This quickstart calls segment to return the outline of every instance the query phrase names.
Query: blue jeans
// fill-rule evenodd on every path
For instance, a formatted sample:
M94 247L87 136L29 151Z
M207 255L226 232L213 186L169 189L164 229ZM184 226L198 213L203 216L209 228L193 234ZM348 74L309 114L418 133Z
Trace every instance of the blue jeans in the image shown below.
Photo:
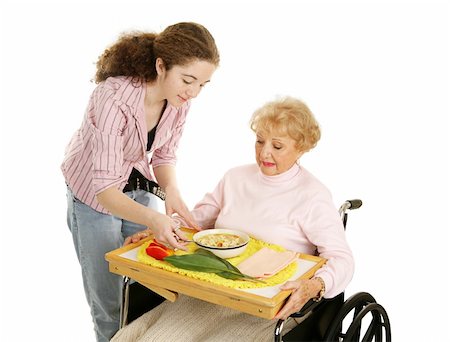
M121 247L126 237L147 228L114 216L98 212L78 200L68 187L67 195L68 205L67 217L68 225L72 235L75 248L81 267L86 297L91 310L96 336L98 342L109 341L119 328L122 277L109 272L108 264L105 258L105 253ZM125 193L126 195L145 206L157 209L157 201L154 195L143 190L137 190Z

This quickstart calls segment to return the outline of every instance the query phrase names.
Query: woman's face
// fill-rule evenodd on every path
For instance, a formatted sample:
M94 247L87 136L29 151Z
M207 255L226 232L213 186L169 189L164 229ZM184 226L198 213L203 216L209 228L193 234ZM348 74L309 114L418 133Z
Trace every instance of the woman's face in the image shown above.
M257 131L256 133L255 154L257 163L263 174L271 176L280 174L290 169L302 154L296 146L296 141L287 135L274 134L273 132Z
M169 71L166 70L161 59L158 58L157 62L158 80L163 97L172 105L179 108L185 102L197 96L205 85L209 82L216 68L214 64L204 61L197 60L183 66L177 65L173 66Z

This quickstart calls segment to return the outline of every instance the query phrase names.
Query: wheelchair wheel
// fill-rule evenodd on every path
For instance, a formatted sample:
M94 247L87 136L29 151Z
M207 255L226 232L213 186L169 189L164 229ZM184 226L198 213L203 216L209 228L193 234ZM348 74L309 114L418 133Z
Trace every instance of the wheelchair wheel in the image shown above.
M369 293L362 292L354 295L346 300L344 304L329 327L325 336L325 341L356 341L367 342L372 341L379 342L384 341L391 342L391 330L388 316L384 308L379 304L375 300ZM353 311L353 319L346 330L344 328L344 319L348 318ZM366 322L369 318L370 322ZM371 313L371 320L369 315Z

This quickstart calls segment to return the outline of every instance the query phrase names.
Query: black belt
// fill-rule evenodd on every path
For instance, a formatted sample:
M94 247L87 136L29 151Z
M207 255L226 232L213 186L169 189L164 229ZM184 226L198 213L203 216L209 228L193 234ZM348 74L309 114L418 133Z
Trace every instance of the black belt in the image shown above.
M135 178L129 179L122 192L126 192L140 189L141 190L147 191L153 194L158 197L162 200L164 201L166 196L165 193L157 183L149 180L144 177L137 177L139 178Z

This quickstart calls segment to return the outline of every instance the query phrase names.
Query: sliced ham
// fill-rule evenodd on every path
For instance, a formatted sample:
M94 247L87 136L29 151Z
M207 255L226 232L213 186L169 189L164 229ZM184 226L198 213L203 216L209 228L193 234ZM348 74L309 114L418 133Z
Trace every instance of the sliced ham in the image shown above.
M283 269L287 266L297 258L297 253L290 251L279 252L269 248L264 247L237 265L237 268L244 274L255 277L260 278L267 278L274 275Z

